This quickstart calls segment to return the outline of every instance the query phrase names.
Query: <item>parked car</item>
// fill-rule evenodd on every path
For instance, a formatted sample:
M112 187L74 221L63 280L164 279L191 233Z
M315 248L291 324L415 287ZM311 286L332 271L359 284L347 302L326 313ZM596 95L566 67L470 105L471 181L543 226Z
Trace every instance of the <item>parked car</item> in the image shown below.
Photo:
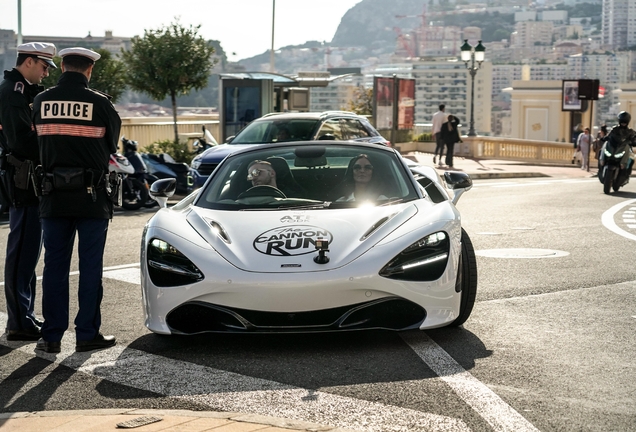
M205 185L171 208L164 207L174 187L173 179L159 180L152 185L150 194L164 206L147 222L141 244L141 274L145 324L154 333L183 335L210 332L248 333L255 332L323 332L374 329L403 330L462 325L472 312L477 288L477 269L474 249L455 205L461 194L473 186L469 176L460 172L446 172L443 181L433 168L408 162L393 148L362 143L313 141L280 143L238 150L222 161ZM275 185L259 183L272 167L275 171Z
M340 111L328 111L317 113L270 113L253 121L234 136L228 138L225 144L216 146L194 157L190 165L195 188L201 187L218 164L229 154L245 146L291 141L329 140L365 142L390 146L390 142L385 139L373 127L365 117L350 112Z

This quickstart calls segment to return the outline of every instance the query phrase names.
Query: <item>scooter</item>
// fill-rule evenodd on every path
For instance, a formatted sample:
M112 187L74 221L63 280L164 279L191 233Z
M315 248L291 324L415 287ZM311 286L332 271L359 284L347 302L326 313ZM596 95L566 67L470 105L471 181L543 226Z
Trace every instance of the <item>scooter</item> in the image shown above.
M149 189L149 185L158 179L158 178L150 174L148 169L140 153L138 153L138 142L133 140L127 139L123 135L121 139L125 158L126 157L135 170L133 174L128 176L138 181L147 190ZM147 194L145 194L146 198L142 205L146 207L153 207L159 204ZM126 192L125 186L122 192Z
M600 181L603 185L603 190L605 194L609 194L611 188L616 192L628 183L636 157L633 152L630 143L629 139L624 139L620 142L617 138L610 135L610 139L607 140L600 151L598 176ZM626 166L621 167L621 162L624 157L627 151L629 155Z
M203 133L201 137L196 140L192 144L195 150L195 154L199 154L212 147L218 145L218 143L210 132L206 128L203 124L202 129Z
M109 172L117 172L122 178L122 207L127 210L138 210L148 201L149 197L147 184L140 182L135 176L135 169L128 158L119 153L110 154L109 167Z

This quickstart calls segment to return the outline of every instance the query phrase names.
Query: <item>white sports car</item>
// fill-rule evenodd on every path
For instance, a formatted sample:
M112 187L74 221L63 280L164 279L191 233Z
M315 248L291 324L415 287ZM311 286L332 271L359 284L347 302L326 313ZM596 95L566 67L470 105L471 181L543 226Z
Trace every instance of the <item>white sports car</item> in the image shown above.
M193 334L205 332L315 332L372 329L404 330L417 328L427 329L464 323L473 309L477 285L476 259L470 239L461 226L456 200L473 185L468 175L458 172L446 172L443 181L434 169L408 162L395 149L371 144L323 141L255 146L232 154L223 160L202 188L169 209L164 206L175 187L172 178L153 183L151 194L164 205L145 226L141 247L141 275L146 327L158 334Z

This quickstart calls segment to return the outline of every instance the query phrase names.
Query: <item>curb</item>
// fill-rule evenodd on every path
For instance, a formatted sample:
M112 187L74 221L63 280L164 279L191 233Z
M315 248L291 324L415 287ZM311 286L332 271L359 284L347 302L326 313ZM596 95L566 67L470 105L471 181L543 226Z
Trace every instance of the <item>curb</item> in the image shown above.
M172 410L146 409L97 409L93 410L47 411L0 413L0 426L10 420L33 419L52 417L69 417L69 421L75 421L77 417L90 418L112 416L112 428L117 429L117 424L122 422L121 416L127 416L132 420L138 417L147 416L165 417L191 419L212 419L225 420L238 423L246 423L304 432L355 432L355 430L317 424L308 422L262 415L231 412ZM43 430L40 423L37 430L46 432L46 426ZM51 429L59 427L51 424ZM104 425L104 418L100 423ZM28 423L24 426L29 427Z

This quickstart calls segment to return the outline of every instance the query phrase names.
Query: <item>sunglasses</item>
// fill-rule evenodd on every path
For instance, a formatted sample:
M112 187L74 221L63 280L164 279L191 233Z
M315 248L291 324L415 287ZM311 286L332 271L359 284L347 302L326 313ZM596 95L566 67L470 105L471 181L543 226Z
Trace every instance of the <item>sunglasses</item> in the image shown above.
M43 67L43 69L45 72L49 70L50 66L49 64L40 59L38 59L38 63L40 63Z
M251 181L252 180L257 177L262 173L260 172L267 171L264 169L252 169L252 170L248 172L247 180Z
M366 165L355 164L352 168L356 171L364 170L365 171L371 171L375 168L370 164Z

